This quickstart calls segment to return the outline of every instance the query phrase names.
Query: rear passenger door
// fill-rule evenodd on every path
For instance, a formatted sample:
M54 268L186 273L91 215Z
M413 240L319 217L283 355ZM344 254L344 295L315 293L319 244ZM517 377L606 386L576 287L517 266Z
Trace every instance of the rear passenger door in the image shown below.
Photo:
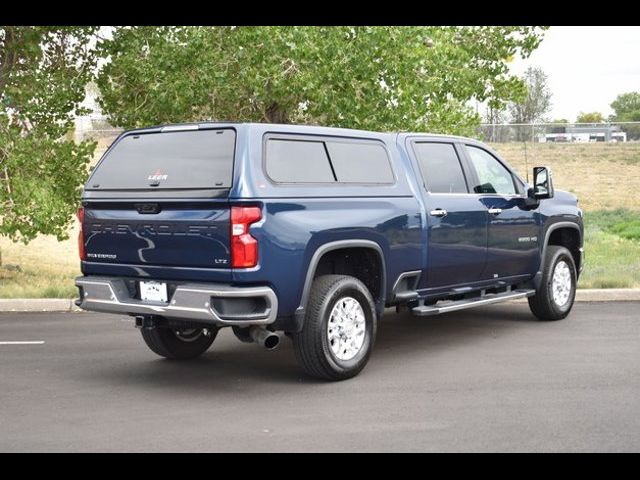
M427 212L427 257L426 268L418 289L443 289L447 287L456 288L479 280L485 265L487 238L487 216L486 207L479 201L478 196L469 193L468 178L469 173L466 169L460 145L452 142L415 139L410 143L424 184L422 192Z
M486 267L482 275L483 279L502 278L532 274L537 270L539 259L539 227L537 211L526 205L526 196L523 185L505 164L489 151L478 145L466 144L465 148L469 163L473 170L470 176L472 190L478 195L488 214L488 247Z

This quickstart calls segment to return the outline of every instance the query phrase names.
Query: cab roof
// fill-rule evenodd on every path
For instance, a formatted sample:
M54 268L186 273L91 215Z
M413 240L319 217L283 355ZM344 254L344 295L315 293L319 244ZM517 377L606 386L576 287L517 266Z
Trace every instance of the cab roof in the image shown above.
M140 133L153 133L169 131L181 131L227 127L243 127L252 131L267 132L287 132L304 134L354 136L359 137L366 136L379 138L393 136L405 138L419 136L470 142L480 142L472 138L453 135L424 132L385 132L337 127L331 127L315 125L283 124L251 122L202 121L200 122L193 122L166 124L127 130L123 134Z

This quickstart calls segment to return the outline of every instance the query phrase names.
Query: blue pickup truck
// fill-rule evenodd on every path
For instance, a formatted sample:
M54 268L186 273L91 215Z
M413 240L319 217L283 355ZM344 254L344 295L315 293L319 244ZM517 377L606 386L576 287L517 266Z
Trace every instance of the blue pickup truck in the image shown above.
M358 374L367 363L376 337L377 324L387 307L405 309L417 316L433 315L527 296L532 313L542 321L566 318L573 305L578 277L583 267L583 220L575 195L554 190L549 168L534 167L532 186L519 177L497 153L481 142L467 138L417 133L386 133L322 127L266 124L201 122L130 130L117 137L86 182L78 215L81 226L79 242L82 276L75 281L79 291L78 306L87 310L132 315L147 345L156 354L171 359L197 358L211 346L220 328L231 327L238 339L275 349L282 332L292 339L295 353L306 373L318 378L340 381Z

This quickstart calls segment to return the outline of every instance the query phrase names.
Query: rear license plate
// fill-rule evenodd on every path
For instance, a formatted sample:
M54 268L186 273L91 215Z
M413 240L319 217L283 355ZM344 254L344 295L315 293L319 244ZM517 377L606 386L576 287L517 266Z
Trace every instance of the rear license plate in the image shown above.
M145 301L149 301L166 303L168 299L167 290L167 284L163 282L147 281L140 281L140 290L141 300Z

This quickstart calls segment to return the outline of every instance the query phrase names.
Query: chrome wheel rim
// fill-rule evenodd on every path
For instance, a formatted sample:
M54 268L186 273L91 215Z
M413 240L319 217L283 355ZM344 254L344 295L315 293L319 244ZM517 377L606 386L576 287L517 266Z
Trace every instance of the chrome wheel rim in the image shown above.
M571 271L568 265L565 261L561 260L555 266L552 279L552 285L553 299L557 306L563 307L568 301L570 296L572 285L572 280Z
M366 328L366 318L361 304L355 299L351 297L343 297L336 302L331 312L327 326L327 336L329 345L336 358L344 361L352 359L359 353L363 346L365 338Z
M180 340L187 343L196 341L198 339L203 335L203 329L183 329L181 330L174 330L175 336Z

